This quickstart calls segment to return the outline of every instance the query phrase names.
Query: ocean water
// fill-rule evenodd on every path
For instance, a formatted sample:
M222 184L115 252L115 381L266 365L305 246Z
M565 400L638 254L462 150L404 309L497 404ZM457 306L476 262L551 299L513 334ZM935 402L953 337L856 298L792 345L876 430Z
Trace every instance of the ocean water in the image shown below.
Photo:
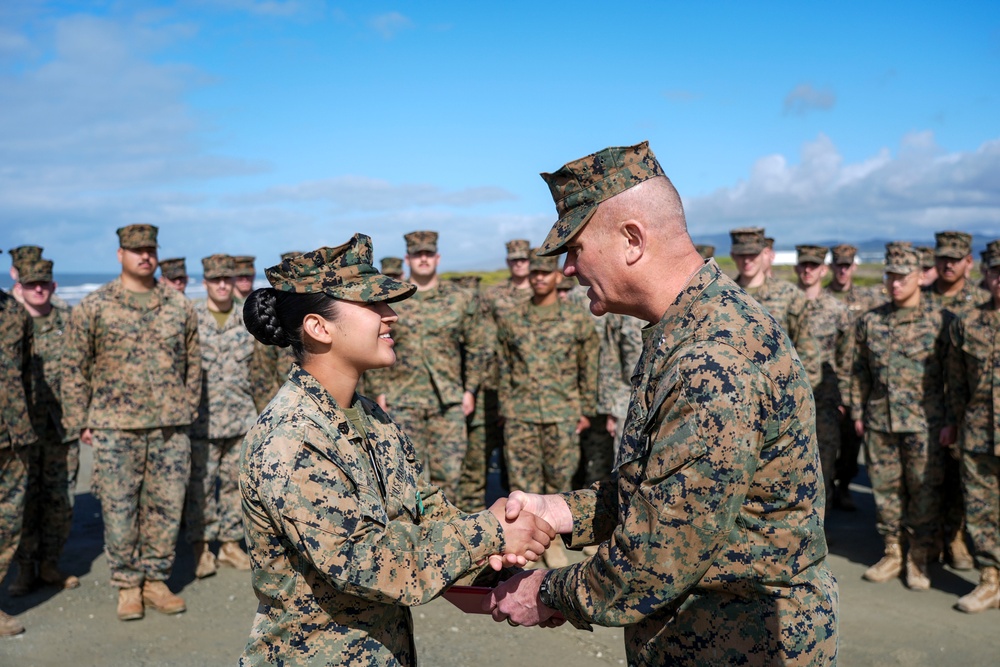
M56 293L70 305L74 305L78 303L88 294L116 278L119 274L77 273L69 273L61 274L57 273L54 277L57 283ZM191 299L204 299L206 294L201 275L191 275L185 295ZM8 273L0 273L0 289L9 290L13 283ZM255 288L268 287L267 280L259 276L255 282Z

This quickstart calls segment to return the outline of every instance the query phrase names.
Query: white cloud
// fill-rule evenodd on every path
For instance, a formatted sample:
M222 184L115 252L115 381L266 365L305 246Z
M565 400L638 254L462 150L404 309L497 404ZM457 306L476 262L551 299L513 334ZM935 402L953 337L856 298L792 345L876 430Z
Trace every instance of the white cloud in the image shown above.
M817 110L830 110L836 105L836 96L831 90L818 90L808 83L798 85L786 95L784 102L784 114L789 115L797 115L802 116Z
M947 153L936 144L932 132L906 134L895 157L886 148L858 163L846 163L831 139L822 134L803 146L799 163L794 165L783 155L767 155L756 162L746 180L704 196L694 197L685 203L692 234L718 233L735 226L761 225L782 239L794 242L834 236L859 240L896 236L903 238L924 237L939 229L962 229L994 239L1000 232L1000 138L988 141L974 151Z
M405 16L397 12L389 12L373 17L369 22L369 26L373 29L384 39L388 40L393 38L402 31L413 27L412 21Z

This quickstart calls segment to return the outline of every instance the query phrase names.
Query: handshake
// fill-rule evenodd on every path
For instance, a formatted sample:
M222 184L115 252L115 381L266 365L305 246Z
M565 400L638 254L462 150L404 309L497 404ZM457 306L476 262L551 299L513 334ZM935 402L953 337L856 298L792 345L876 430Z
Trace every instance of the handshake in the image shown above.
M508 498L499 500L489 508L505 531L505 553L489 556L490 565L496 572L507 566L524 566L530 561L538 561L553 539L557 539L557 535L572 532L572 517L569 508L560 496L531 494L515 491ZM483 602L483 610L489 612L497 622L506 620L510 625L540 625L544 627L555 627L565 622L555 611L541 603L537 592L546 571L537 570L530 572L523 572L497 586Z

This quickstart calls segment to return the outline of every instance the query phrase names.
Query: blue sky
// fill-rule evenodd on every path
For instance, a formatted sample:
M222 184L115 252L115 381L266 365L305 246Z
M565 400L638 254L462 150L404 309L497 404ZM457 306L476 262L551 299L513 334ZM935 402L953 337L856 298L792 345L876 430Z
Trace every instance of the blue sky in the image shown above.
M973 231L979 244L1000 235L1000 3L759 2L525 3L194 0L175 2L6 2L0 4L0 248L35 242L61 271L116 271L114 228L136 221L160 225L161 257L183 255L193 269L200 257L217 252L257 255L262 268L284 251L339 244L357 230L374 237L376 257L403 254L402 234L417 229L439 230L444 270L493 269L503 265L503 241L520 236L540 243L555 215L552 201L538 173L609 146L648 140L685 200L691 234L697 241L742 225L764 225L781 247L814 240L931 239L936 229Z

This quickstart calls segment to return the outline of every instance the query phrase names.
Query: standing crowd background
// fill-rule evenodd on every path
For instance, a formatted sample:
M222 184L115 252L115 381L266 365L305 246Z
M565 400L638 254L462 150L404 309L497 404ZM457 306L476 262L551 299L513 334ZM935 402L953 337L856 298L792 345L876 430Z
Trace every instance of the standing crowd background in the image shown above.
M185 601L167 587L182 525L195 556L196 578L212 576L220 564L249 571L237 478L242 439L288 377L294 361L289 348L262 345L246 330L242 310L256 274L253 258L216 254L202 260L207 299L193 303L182 295L189 279L183 258L157 260L158 230L149 224L118 229L121 276L71 308L57 296L53 265L36 245L10 249L14 288L0 295L0 581L16 562L6 595L25 595L42 586L74 588L80 580L58 568L72 518L80 444L94 447L93 492L101 502L105 546L122 621L140 619L148 607L167 614L185 611ZM930 588L932 562L981 571L980 585L956 602L957 609L972 613L1000 607L1000 387L1000 240L990 242L982 257L983 285L972 285L972 237L957 231L938 232L934 249L899 242L886 246L885 284L864 288L854 284L856 247L798 245L797 285L772 276L773 243L759 227L731 231L735 281L785 329L803 365L815 400L816 426L827 506L851 512L854 505L849 488L863 450L886 551L863 575L875 584L902 577L912 591ZM395 304L395 365L365 373L358 390L386 411L413 443L423 477L466 513L485 510L487 470L496 451L502 452L506 489L533 494L558 494L612 479L634 371L641 357L643 321L626 315L592 313L586 289L561 272L558 257L539 256L525 239L507 242L508 281L481 289L476 279L444 280L439 274L438 233L419 230L406 235L407 257L382 259L382 273L415 284L415 296ZM557 539L543 555L545 565L555 569L569 563ZM24 632L17 619L0 612L0 636ZM299 253L285 254L280 265L290 272ZM697 247L708 263L715 248Z

